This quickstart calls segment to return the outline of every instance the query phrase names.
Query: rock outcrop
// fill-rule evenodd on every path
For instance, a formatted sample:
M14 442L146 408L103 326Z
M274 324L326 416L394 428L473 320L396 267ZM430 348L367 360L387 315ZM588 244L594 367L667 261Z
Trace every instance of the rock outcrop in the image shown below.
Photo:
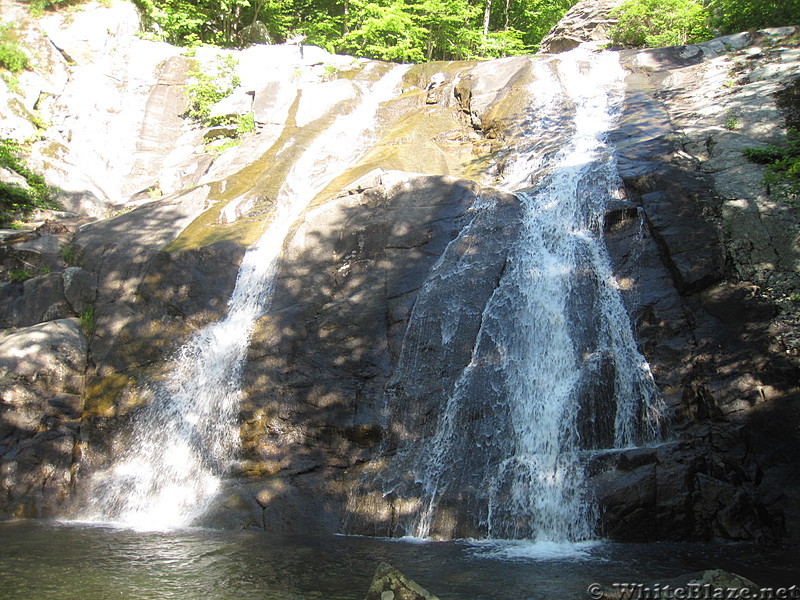
M767 197L761 167L748 161L740 150L780 140L785 123L775 99L797 76L795 29L727 37L704 45L624 53L628 69L628 109L616 136L620 172L634 209L616 219L607 238L620 277L631 284L624 293L637 324L637 335L670 407L674 408L675 441L651 451L624 452L595 467L599 470L597 493L606 516L606 532L616 539L684 538L771 539L787 529L797 535L798 514L791 499L797 497L797 464L792 458L800 444L795 425L798 413L798 349L794 340L799 306L789 299L798 290L798 217L796 209Z
M575 4L559 22L542 40L540 44L540 52L549 53L559 53L569 51L583 44L591 43L597 46L609 43L608 29L617 22L612 13L625 0L584 0Z
M87 364L87 340L76 319L58 319L20 329L0 340L0 396L3 402L0 417L0 455L4 456L0 468L0 488L3 498L0 517L32 517L56 514L70 494L75 467L80 453L79 430L83 409L84 376Z
M20 77L20 94L0 87L0 101L37 110L51 124L33 146L32 164L59 188L68 213L50 213L51 223L0 236L0 325L8 332L0 342L0 516L49 516L66 512L72 493L111 458L114 435L147 400L146 383L169 372L168 358L199 328L224 316L244 252L272 219L281 184L301 154L337 116L361 100L362 89L388 72L391 65L330 55L319 49L260 45L233 54L243 85L214 111L235 117L252 114L255 130L239 137L185 120L185 87L193 67L214 64L218 53L205 48L192 58L176 48L136 38L132 4L116 3L24 22L35 70ZM536 58L515 57L496 61L416 65L405 74L402 92L380 109L381 137L368 152L316 196L287 237L270 310L256 324L243 370L241 456L208 523L285 532L338 532L347 519L359 519L366 531L381 532L404 507L400 500L380 498L370 508L350 502L361 478L403 439L419 434L437 413L434 401L469 360L485 302L503 269L520 219L518 198L493 188L517 151L555 143L546 135L531 140L523 109ZM591 464L590 486L602 513L602 534L619 540L702 539L770 540L800 536L798 295L800 290L798 209L775 201L762 182L763 167L747 162L741 149L781 141L797 116L798 31L788 28L726 38L695 46L620 53L628 77L625 107L612 136L626 195L609 208L604 224L615 277L670 415L671 431L659 446L602 453ZM425 344L417 393L433 403L411 428L385 427L384 399L398 389L395 370L419 291L468 222L474 230L450 250L472 258L469 290L442 288L441 295L465 293L463 316L445 344ZM602 36L613 1L579 3L542 47L554 53ZM22 139L30 134L27 112L2 113L2 135ZM570 115L567 109L552 117L552 136Z

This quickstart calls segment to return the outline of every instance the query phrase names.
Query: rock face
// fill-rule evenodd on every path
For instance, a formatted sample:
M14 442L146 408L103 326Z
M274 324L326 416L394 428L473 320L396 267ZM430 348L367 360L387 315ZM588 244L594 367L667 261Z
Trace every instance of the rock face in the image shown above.
M148 400L147 383L169 375L170 358L190 335L225 315L244 252L274 218L284 179L337 116L360 104L367 89L389 72L391 65L330 55L319 49L260 45L233 54L243 85L213 110L222 115L253 115L256 130L223 147L218 136L229 134L182 119L189 70L216 63L216 53L206 48L190 59L180 49L136 38L131 3L113 3L25 24L36 68L21 80L20 103L34 97L52 125L34 145L33 161L60 190L70 213L51 213L52 222L0 236L0 325L8 331L0 341L0 516L44 516L67 513L71 497L115 454L115 436ZM361 482L406 440L424 434L443 409L444 393L471 359L486 302L502 274L522 217L518 197L492 187L510 176L515 156L532 147L554 150L559 135L571 128L569 107L554 110L545 132L532 136L525 110L530 82L555 68L528 56L495 61L418 65L406 71L398 96L378 109L378 139L363 142L368 151L325 186L295 220L283 246L270 309L255 324L242 373L240 421L241 454L207 523L284 532L336 532L358 521L361 531L384 534L399 512L412 509L394 498L354 503ZM611 135L624 188L604 219L615 280L666 405L671 429L658 446L599 453L590 463L589 489L602 514L601 534L619 540L688 539L770 540L800 536L800 404L797 327L800 268L797 209L774 201L762 181L763 168L746 161L740 149L781 141L797 113L798 32L790 28L726 38L702 45L620 53L627 77L623 112ZM613 2L585 2L570 11L579 24L554 30L542 48L554 53L601 35ZM463 311L445 343L440 333L407 328L414 310L442 312L449 294L459 294ZM453 256L461 256L469 289L445 287L422 303L419 292ZM410 390L396 367L407 335L420 337L418 389ZM409 405L403 423L386 424L385 401L391 394L425 399ZM25 137L25 125L3 120L3 135ZM522 188L537 182L535 171L514 182ZM455 516L453 531L468 532Z
M256 324L244 373L243 433L244 451L243 475L256 479L247 487L261 500L265 513L254 522L295 531L340 528L339 519L330 516L343 513L349 498L343 492L355 486L360 464L369 459L389 432L383 431L384 390L396 366L415 297L450 240L455 238L481 202L493 204L474 226L473 251L481 257L475 289L471 290L474 305L482 308L497 283L519 216L519 200L512 195L486 191L469 182L448 177L411 175L400 172L378 172L362 180L356 187L309 213L288 240L283 254L284 266L276 282L271 311ZM468 363L477 325L473 321L466 331L458 332L447 360L432 359L428 393L434 395Z
M4 500L0 514L5 517L55 516L70 492L79 445L79 428L83 407L84 375L87 363L87 340L76 319L58 319L21 329L0 340L0 392L2 399L0 410L0 453L3 457L0 473L1 486Z
M558 53L568 51L588 42L598 45L608 43L608 27L616 23L616 19L611 15L612 11L622 4L624 0L586 0L576 3L550 32L542 40L540 46L540 52L549 53Z
M798 412L798 351L792 340L799 306L785 299L797 290L797 211L772 201L765 193L760 167L745 160L740 150L780 138L783 120L773 99L793 81L783 65L798 53L792 44L773 44L773 35L796 35L793 30L766 34L732 36L705 45L628 53L628 111L616 135L620 171L630 199L637 208L616 219L607 238L620 277L632 283L626 294L642 346L675 417L675 441L651 451L622 452L597 465L598 496L606 516L606 533L617 539L686 538L769 539L786 530L797 536L797 513L789 499L797 495L797 465L791 457L800 441L794 428ZM756 267L752 252L771 254ZM751 62L756 55L771 57L767 64ZM660 282L673 282L667 294ZM608 487L609 477L615 480L614 491ZM772 99L752 104L755 97Z

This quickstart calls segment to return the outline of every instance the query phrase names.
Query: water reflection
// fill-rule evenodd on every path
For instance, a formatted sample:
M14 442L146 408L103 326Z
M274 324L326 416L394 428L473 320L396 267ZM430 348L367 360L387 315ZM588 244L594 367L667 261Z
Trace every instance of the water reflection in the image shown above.
M659 544L633 545L598 543L563 545L522 542L427 542L340 536L316 537L277 537L261 532L228 532L198 529L146 533L123 529L36 521L0 523L0 599L80 600L359 600L365 596L374 570L381 561L389 562L444 600L565 600L586 598L585 589L590 582L651 582L703 569L722 568L739 573L765 586L788 586L800 583L800 553L795 550L766 549L743 545Z

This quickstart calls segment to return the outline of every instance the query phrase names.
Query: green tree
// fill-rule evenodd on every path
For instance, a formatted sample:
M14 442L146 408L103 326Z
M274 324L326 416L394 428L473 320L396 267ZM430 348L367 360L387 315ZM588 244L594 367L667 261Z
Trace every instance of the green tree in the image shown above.
M514 30L519 32L522 45L526 50L532 52L537 50L542 39L572 6L576 4L578 0L519 0L513 1L507 0L503 3L496 3L491 23L503 25L495 30Z
M387 0L383 2L366 2L362 0L351 0L348 26L349 32L344 36L341 47L345 52L389 61L410 62L422 62L425 58L424 48L427 30L418 24L414 14L409 8L404 0Z
M791 25L800 25L800 3L796 0L708 0L708 7L711 17L711 25L722 34L727 34L750 30Z
M256 11L260 12L263 7L263 2L252 0L134 0L145 21L157 31L163 34L167 41L181 45L190 45L198 43L204 43L228 47L239 45L238 32L252 21L247 19Z
M533 51L541 39L576 0L327 0L134 0L146 22L156 34L173 43L183 45L203 43L229 47L240 46L263 37L261 32L267 31L271 41L282 42L295 35L302 34L308 44L318 45L332 52L344 52L377 59L410 62L503 56Z
M712 36L707 24L707 13L705 7L697 0L628 0L611 13L618 20L608 33L613 44L632 47L659 47L694 43L708 39Z

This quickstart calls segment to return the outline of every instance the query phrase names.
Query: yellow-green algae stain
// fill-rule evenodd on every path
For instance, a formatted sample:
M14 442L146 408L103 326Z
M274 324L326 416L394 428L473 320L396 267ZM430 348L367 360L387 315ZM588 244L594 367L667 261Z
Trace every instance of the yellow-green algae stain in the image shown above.
M488 137L501 137L507 132L514 129L523 117L530 103L530 94L529 90L532 80L532 74L530 70L520 69L510 80L503 89L503 93L492 105L482 119L482 125Z
M482 124L486 137L480 136L460 113L460 108L445 102L428 103L426 86L433 76L441 72L448 81L468 74L480 62L474 61L415 64L403 78L404 92L380 108L380 119L389 123L377 143L352 167L336 178L321 191L309 206L319 206L364 175L377 168L435 175L448 175L487 184L487 171L509 151L503 144L504 133L518 123L528 99L529 70L521 69L512 77L497 100L485 113ZM322 117L300 128L295 121L303 90L298 91L281 134L269 150L258 159L232 176L212 184L209 198L214 204L194 220L165 250L174 251L202 247L223 240L233 241L248 247L261 236L268 226L274 211L275 200L293 165L302 154L349 106L345 103L334 106ZM222 223L221 212L233 201L249 205L244 214L231 223ZM358 75L374 80L382 76L392 65L387 64ZM353 78L352 70L344 76Z
M404 78L405 92L386 104L383 111L389 115L390 124L379 140L356 165L335 179L317 197L311 206L320 205L363 176L377 168L435 175L447 175L480 182L497 151L495 144L482 138L458 116L458 107L444 105L440 102L428 104L426 86L432 76L440 72L449 80L478 63L471 61L421 64L413 66Z
M298 90L281 134L271 147L260 158L226 179L211 184L209 199L215 204L200 215L172 242L165 247L166 251L178 251L206 246L222 240L233 241L247 247L257 241L267 228L273 215L276 199L291 169L303 153L318 137L324 133L338 116L349 111L351 102L345 101L334 105L321 117L302 127L297 127L296 118L303 90ZM249 205L246 214L231 223L223 223L220 218L223 210L234 201ZM379 78L391 67L387 64L366 74L370 80Z
M128 374L115 373L94 380L88 385L84 397L84 403L83 418L99 417L104 418L110 418L125 413L132 407L143 404L143 400L134 395L133 391L136 387L136 379Z
M104 419L123 416L127 414L132 410L147 405L153 401L154 397L150 391L150 385L156 385L170 378L171 374L171 364L168 360L163 362L138 367L122 372L117 372L93 378L86 387L82 419L86 420L95 417Z
M254 207L271 213L275 199L291 166L288 155L281 160L284 148L289 145L296 146L295 136L304 130L297 129L295 120L302 93L298 91L281 134L274 144L260 158L224 180L212 183L209 198L215 204L200 215L172 242L163 249L167 251L177 251L203 247L224 240L234 241L246 247L255 242L267 227L270 218L240 218L231 223L222 223L220 219L222 211L229 203L245 196L257 198Z

